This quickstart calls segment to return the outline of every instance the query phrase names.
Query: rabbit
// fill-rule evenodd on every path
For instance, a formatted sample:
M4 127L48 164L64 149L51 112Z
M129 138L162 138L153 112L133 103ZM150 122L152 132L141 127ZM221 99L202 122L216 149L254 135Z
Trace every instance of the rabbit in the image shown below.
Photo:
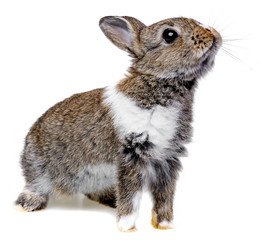
M212 69L215 57L222 44L221 35L212 27L207 28L197 21L189 18L174 18L163 20L149 26L132 17L107 16L102 18L99 23L101 30L112 43L122 50L126 51L132 58L132 63L125 78L114 85L74 95L58 103L41 116L31 128L25 140L25 145L21 158L21 165L26 183L24 188L15 203L27 211L33 211L46 208L49 197L53 194L84 194L90 199L117 209L117 224L120 231L136 231L136 223L143 191L148 190L153 198L152 218L151 222L154 228L161 229L171 229L173 225L173 202L176 184L181 167L180 157L186 155L185 144L191 142L192 132L192 108L195 90L199 79Z

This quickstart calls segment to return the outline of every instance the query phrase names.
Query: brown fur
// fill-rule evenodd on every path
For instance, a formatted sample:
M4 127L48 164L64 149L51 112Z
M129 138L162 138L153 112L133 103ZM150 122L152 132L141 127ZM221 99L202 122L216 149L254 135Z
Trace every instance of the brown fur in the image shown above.
M158 229L171 228L161 226L160 223L165 222L171 223L173 219L173 201L176 182L181 166L179 159L186 151L184 145L191 140L192 132L192 106L197 80L211 69L214 63L214 57L222 42L221 36L213 28L205 29L195 20L184 18L174 18L161 21L150 26L146 26L137 19L130 17L105 17L100 20L100 27L105 34L117 47L128 52L133 59L132 65L129 71L129 75L116 86L116 91L137 105L138 109L151 112L151 118L158 108L167 109L172 106L177 115L173 136L169 141L169 145L161 149L153 142L148 132L127 132L122 136L123 128L115 124L116 114L114 108L108 101L107 90L103 88L75 95L57 104L40 117L30 130L26 138L25 145L21 160L21 164L26 182L25 189L19 196L16 203L28 211L33 211L46 207L49 196L55 192L71 194L82 193L91 199L112 207L117 207L117 218L124 226L119 226L123 232L135 229L134 220L125 217L132 218L137 210L141 192L144 186L148 187L152 195L154 204L152 222L153 226ZM169 43L163 38L163 33L168 30L177 32L177 38ZM161 153L159 157L155 155L158 148ZM168 122L174 126L174 122Z
M118 149L119 141L113 126L111 128L111 117L108 112L108 107L102 104L103 98L102 96L104 89L97 89L92 91L75 95L57 104L46 112L32 127L26 139L26 143L21 163L23 168L27 183L29 186L40 174L49 175L52 179L56 179L54 189L62 193L74 194L74 187L70 181L63 181L78 172L89 163L93 165L98 163L98 152L100 152L100 161L113 164L113 160L118 156Z

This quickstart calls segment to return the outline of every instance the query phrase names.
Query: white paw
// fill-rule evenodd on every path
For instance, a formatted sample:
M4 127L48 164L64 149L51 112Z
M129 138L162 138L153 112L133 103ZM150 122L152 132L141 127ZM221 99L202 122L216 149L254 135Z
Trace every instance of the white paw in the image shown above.
M172 229L173 227L173 223L171 222L165 221L163 221L159 223L159 227L163 229Z
M136 216L137 214L136 213L132 213L132 214L124 216L121 216L118 222L118 227L120 231L125 232L130 231L134 231L135 229L135 223L137 216Z

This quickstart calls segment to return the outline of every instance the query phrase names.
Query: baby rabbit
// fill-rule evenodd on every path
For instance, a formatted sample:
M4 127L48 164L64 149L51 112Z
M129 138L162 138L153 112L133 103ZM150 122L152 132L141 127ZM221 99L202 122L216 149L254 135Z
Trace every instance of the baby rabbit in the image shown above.
M121 17L109 16L101 19L99 25L103 32L111 42L121 49L127 51L133 60L132 65L129 70L129 75L114 86L92 90L88 92L77 94L63 101L58 103L41 116L31 128L25 140L25 147L22 155L21 164L26 183L23 191L15 202L27 211L39 210L46 207L49 196L53 193L61 193L72 194L81 193L93 200L117 208L117 218L118 226L121 231L131 231L135 229L135 222L138 215L141 197L144 189L148 189L153 197L152 225L159 229L168 229L172 227L173 213L173 200L175 189L175 185L181 165L179 159L186 151L184 145L190 141L192 133L191 123L193 98L198 79L205 74L212 68L215 56L222 43L222 39L219 33L213 28L205 28L198 22L192 19L184 18L172 18L147 26L133 17Z

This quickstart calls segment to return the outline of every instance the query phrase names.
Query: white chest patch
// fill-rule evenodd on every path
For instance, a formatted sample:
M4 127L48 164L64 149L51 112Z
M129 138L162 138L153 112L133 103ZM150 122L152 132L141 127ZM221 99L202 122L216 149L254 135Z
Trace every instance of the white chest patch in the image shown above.
M149 140L157 147L162 149L170 147L170 141L174 136L177 129L178 124L177 124L179 115L180 105L178 102L173 105L168 107L156 106L151 109L145 109L138 107L134 101L123 94L117 91L115 87L108 87L105 92L105 102L110 108L110 110L113 116L114 125L118 130L120 139L124 138L125 135L133 132L138 133L147 132L149 136Z

